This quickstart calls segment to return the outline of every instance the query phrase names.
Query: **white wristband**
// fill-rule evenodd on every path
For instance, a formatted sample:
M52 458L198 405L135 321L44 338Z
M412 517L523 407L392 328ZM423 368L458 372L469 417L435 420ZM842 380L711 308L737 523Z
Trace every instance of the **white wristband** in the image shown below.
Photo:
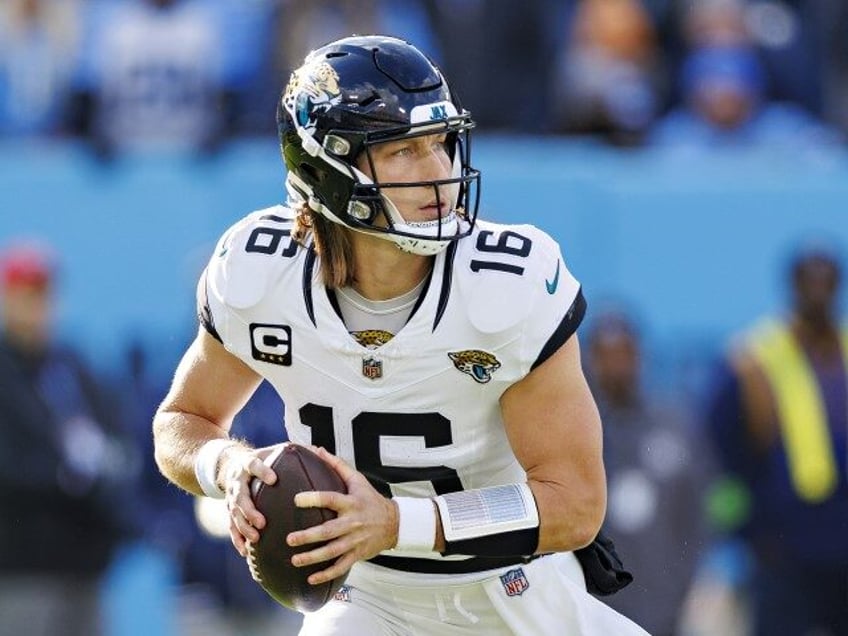
M432 500L428 498L402 497L393 497L393 501L398 505L399 516L397 544L394 549L404 551L410 551L433 552L436 534L436 521L435 510Z
M216 481L218 464L221 455L226 448L238 445L238 442L224 438L218 438L205 442L198 451L195 458L194 467L196 478L204 494L212 498L221 499L225 498L225 492L221 490Z

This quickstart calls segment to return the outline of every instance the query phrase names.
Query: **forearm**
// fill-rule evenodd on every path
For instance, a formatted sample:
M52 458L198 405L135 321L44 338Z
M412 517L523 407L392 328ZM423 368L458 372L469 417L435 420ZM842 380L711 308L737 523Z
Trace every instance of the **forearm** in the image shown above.
M200 416L181 412L161 410L155 416L153 424L155 459L160 472L173 483L189 493L196 495L204 495L195 475L195 462L199 449L207 442L214 439L226 439L228 435L225 429Z
M557 483L532 481L527 482L532 492L538 512L538 543L533 551L537 553L572 551L583 547L592 541L600 529L604 517L606 500L603 488L579 490L566 488ZM444 554L448 549L443 522L438 506L434 505L433 509L436 516L435 540L433 550ZM489 553L490 548L483 548L484 553Z

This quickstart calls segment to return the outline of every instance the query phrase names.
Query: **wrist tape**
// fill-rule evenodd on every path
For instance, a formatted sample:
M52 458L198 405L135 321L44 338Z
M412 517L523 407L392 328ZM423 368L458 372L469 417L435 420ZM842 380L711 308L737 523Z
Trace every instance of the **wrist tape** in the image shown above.
M225 438L217 438L206 442L201 446L196 455L194 465L195 476L204 494L208 497L220 499L225 498L225 492L219 487L216 479L219 460L224 450L232 446L237 446L238 442Z

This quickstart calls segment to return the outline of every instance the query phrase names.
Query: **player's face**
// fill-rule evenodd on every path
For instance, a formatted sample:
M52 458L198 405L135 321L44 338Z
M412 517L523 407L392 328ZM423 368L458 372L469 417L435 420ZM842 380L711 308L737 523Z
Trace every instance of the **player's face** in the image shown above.
M371 163L364 154L359 160L358 167L375 182L386 183L407 183L448 179L451 175L452 163L446 144L446 134L435 134L377 144L371 150ZM431 221L448 214L454 205L456 194L456 187L444 185L437 188L433 186L386 188L381 189L382 194L390 198L407 222L418 222Z

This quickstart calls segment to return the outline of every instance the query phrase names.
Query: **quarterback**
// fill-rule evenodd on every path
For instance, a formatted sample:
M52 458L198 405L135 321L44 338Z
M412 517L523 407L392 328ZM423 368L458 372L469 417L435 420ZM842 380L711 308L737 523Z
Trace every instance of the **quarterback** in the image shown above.
M337 518L287 536L290 546L321 545L295 556L295 565L327 564L309 580L317 584L349 571L346 585L332 602L305 616L301 634L596 634L624 636L646 632L590 595L576 551L594 542L604 518L606 501L600 418L581 369L577 330L586 309L583 296L554 239L531 225L501 225L477 220L480 173L471 165L470 138L474 122L453 96L440 71L414 46L388 36L342 38L311 53L293 74L278 104L277 124L287 173L287 203L251 213L224 233L198 284L199 329L154 420L156 459L164 475L188 492L227 499L233 545L244 556L266 521L252 504L248 483L255 477L272 484L275 474L262 461L271 451L228 437L231 421L263 379L273 384L285 403L285 428L291 441L314 446L345 480L349 493L307 492L296 496L296 506L333 508Z

